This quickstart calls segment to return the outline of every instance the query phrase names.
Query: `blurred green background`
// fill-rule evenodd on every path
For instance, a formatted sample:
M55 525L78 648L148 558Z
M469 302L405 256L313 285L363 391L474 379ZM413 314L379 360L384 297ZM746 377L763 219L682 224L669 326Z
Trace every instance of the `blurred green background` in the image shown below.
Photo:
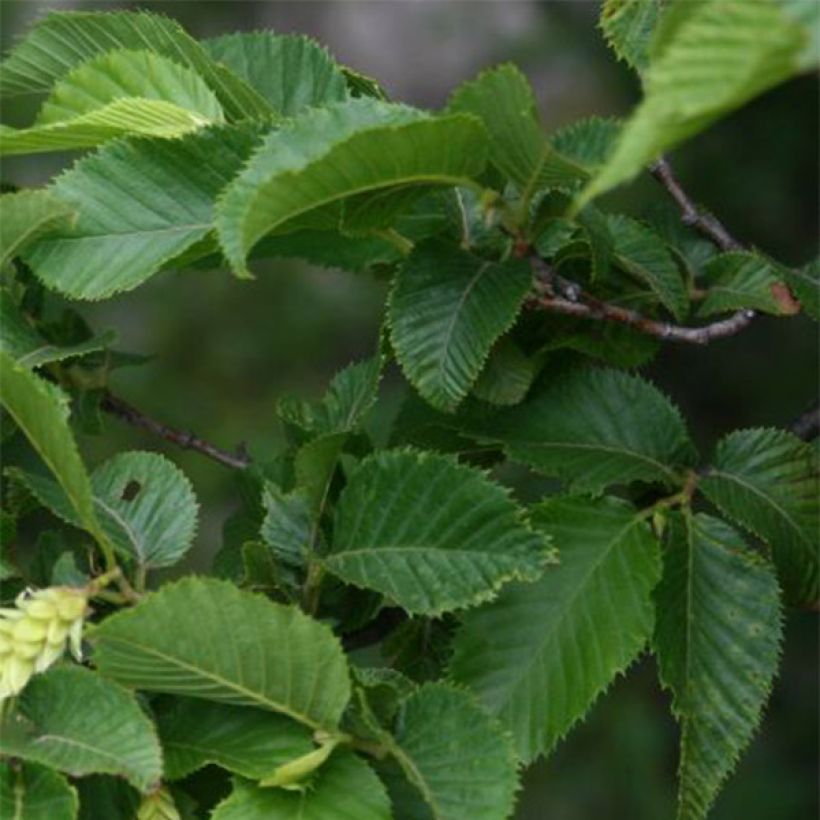
M278 262L259 267L256 281L240 282L221 271L164 274L133 292L99 304L82 304L82 312L95 329L117 328L120 348L155 357L146 365L115 372L114 391L155 417L229 447L245 441L257 459L273 454L282 440L273 405L284 392L318 396L336 369L373 349L386 286L366 277ZM45 9L146 8L172 15L198 37L259 28L311 34L326 44L339 60L380 79L392 97L425 107L442 106L452 88L489 64L512 59L528 74L536 90L543 119L550 130L583 114L625 114L639 97L638 80L610 57L596 29L597 2L350 0L346 2L4 2L0 6L0 38L5 51ZM771 92L678 151L674 157L679 176L696 199L708 204L738 237L794 265L817 255L818 199L818 82L814 76L795 80ZM597 817L647 819L673 817L676 731L649 659L615 683L549 761L528 771L517 818L571 820ZM801 319L758 319L748 332L705 349L666 346L648 373L683 408L698 443L707 454L718 436L739 426L788 425L818 394L818 337L813 324ZM791 612L788 616L784 663L762 728L715 807L717 820L801 820L818 816L818 626L816 614ZM112 419L101 437L86 437L81 444L91 464L127 447L164 451L191 476L204 510L194 564L204 567L220 541L221 524L236 505L236 492L231 472L194 454L173 449ZM39 186L74 159L70 156L45 155L4 162L3 181ZM614 198L637 215L663 199L651 180L644 180ZM4 123L23 126L34 114L34 101L6 105Z

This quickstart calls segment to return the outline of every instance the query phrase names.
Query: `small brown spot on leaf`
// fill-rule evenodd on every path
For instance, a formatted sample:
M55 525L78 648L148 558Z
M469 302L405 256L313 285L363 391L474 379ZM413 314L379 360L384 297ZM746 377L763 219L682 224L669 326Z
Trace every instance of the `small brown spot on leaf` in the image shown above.
M801 306L799 301L795 299L787 285L781 282L776 282L771 287L771 292L773 297L777 303L781 314L784 315L793 315L799 313Z

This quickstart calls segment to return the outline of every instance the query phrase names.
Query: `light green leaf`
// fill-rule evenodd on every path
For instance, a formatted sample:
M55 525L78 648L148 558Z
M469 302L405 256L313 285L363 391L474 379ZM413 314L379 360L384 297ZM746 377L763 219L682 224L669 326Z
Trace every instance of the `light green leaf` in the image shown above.
M396 720L395 737L385 734L382 741L431 810L433 820L503 820L511 815L517 784L517 763L509 737L493 719L464 691L443 683L432 683L423 686L403 702Z
M704 515L672 518L671 540L665 556L664 577L656 593L657 623L654 641L662 682L673 694L672 709L681 727L678 819L699 820L705 817L723 781L730 774L757 727L777 669L782 631L782 616L777 581L766 563L748 549L736 532L720 520Z
M582 167L558 154L552 147L542 132L533 91L526 77L513 64L505 64L481 73L476 79L463 84L452 95L448 104L448 111L473 114L479 117L490 135L490 161L519 188L524 209L539 188L571 185L589 176Z
M266 234L290 224L292 229L296 218L312 212L310 221L296 223L303 227L337 228L342 214L336 206L345 198L398 186L464 185L481 172L485 161L485 135L479 123L469 116L432 117L414 109L363 98L307 111L267 137L238 178L224 191L217 208L217 227L224 252L237 274L247 275L245 260L252 246Z
M230 583L213 579L189 578L164 587L127 612L121 612L105 620L90 636L95 648L94 660L101 673L134 688L201 698L241 706L253 706L284 714L314 729L336 727L349 697L350 687L347 665L341 646L328 627L309 618L297 609L274 603L258 595L240 591Z
M59 666L33 678L20 696L15 711L4 717L0 739L0 753L45 765L75 777L96 773L119 774L144 793L156 786L162 774L162 755L154 727L131 694L116 684L81 666Z
M383 785L365 761L349 752L336 751L321 768L304 791L288 791L277 788L260 788L249 782L236 779L231 795L218 805L211 816L213 820L331 820L391 820L390 804Z
M502 585L512 580L535 580L553 558L547 540L529 528L521 513L502 487L493 483L480 472L444 456L410 451L383 451L368 457L351 477L338 502L331 553L323 561L328 570L349 583L380 592L410 612L433 615L492 599Z
M47 363L84 355L88 353L104 350L112 344L116 334L112 331L69 346L62 347L49 343L27 320L25 316L21 313L7 288L0 288L0 349L9 354L19 365L31 368L35 368Z
M770 429L752 429L734 432L719 442L713 464L698 482L698 488L727 515L770 544L780 580L790 600L800 604L813 605L820 599L818 584L820 553L818 542L818 521L820 517L820 480L816 455L810 446L788 432Z
M614 246L614 261L622 269L649 287L664 307L679 321L683 319L688 311L689 299L678 265L662 237L638 221L622 215L609 215L607 219Z
M694 450L678 410L652 385L639 377L612 370L582 369L559 377L521 405L499 414L484 426L476 425L476 431L486 438L504 443L511 459L530 466L539 471L565 480L577 491L599 492L612 484L627 484L633 481L658 482L672 486L680 482L683 469L694 462Z
M80 64L106 53L120 49L147 49L158 55L168 58L198 73L215 93L230 119L241 119L273 115L274 111L261 95L225 67L214 62L203 47L187 34L177 22L164 16L145 11L135 12L52 12L39 21L3 62L0 74L0 96L48 91L55 82Z
M286 494L277 486L271 482L266 482L262 498L262 503L265 509L265 515L259 535L271 549L277 560L291 566L300 567L305 564L314 529L314 511L310 496L301 487Z
M69 228L74 218L74 213L70 205L57 199L47 191L30 189L0 196L0 270L9 261L40 236L46 235L51 231Z
M500 339L493 348L482 371L473 388L473 394L480 399L496 405L514 405L519 403L526 395L536 374L536 365L509 337L505 336Z
M807 30L794 22L774 0L743 2L739 0L708 0L700 3L682 3L680 13L674 6L667 14L673 21L658 29L649 66L644 75L645 98L625 125L620 139L609 159L580 195L575 207L580 208L595 197L632 178L647 164L666 151L710 125L714 120L795 74L800 69L801 57L808 38Z
M390 296L388 315L392 341L398 360L408 379L428 402L443 410L453 410L467 394L478 377L494 343L514 322L532 283L532 271L524 260L498 263L482 259L438 240L432 240L417 246L400 270Z
M608 43L619 59L626 62L637 71L642 71L646 68L649 58L649 47L661 10L662 0L603 0L599 24Z
M327 50L310 38L299 35L276 35L270 32L239 32L204 41L202 45L214 60L225 65L262 95L278 113L288 117L296 115L306 108L345 100L348 96L345 78Z
M179 780L208 764L214 764L250 779L261 779L278 766L312 751L314 747L310 733L306 728L281 715L252 708L235 706L196 699L176 697L168 704L168 708L157 715L157 723L165 759L164 776L166 780Z
M783 280L782 270L759 255L751 252L729 252L711 258L704 267L705 283L708 287L707 294L698 312L702 316L745 308L757 310L776 315L790 315L799 311L799 305L791 295Z
M451 671L455 680L472 688L486 706L513 732L519 754L526 761L550 752L609 685L640 654L652 632L653 614L650 594L660 575L660 557L657 541L632 506L616 498L592 499L559 497L535 507L534 524L560 546L560 565L533 584L512 586L503 591L496 602L466 614L455 640Z
M76 820L78 808L78 800L76 791L63 776L46 767L32 764L14 766L9 762L0 762L0 817L10 820Z
M171 462L157 453L143 452L127 452L116 455L95 470L91 477L91 487L96 518L114 548L124 556L133 560L143 569L154 569L175 564L190 548L196 531L198 507L191 485L186 476ZM45 477L15 469L13 473L40 501L62 519L75 526L85 527L57 483Z
M39 241L23 256L44 284L73 298L98 299L135 287L168 264L174 258L208 235L212 228L214 198L243 165L257 139L254 126L238 128L216 127L173 141L132 138L107 146L92 156L83 159L53 183L53 193L77 209L79 216L73 228Z

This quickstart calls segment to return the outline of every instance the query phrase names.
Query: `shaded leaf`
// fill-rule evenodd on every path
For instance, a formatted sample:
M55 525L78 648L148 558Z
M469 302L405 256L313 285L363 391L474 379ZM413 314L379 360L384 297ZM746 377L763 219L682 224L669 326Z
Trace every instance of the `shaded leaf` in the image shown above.
M46 767L28 763L21 766L14 766L8 762L0 762L0 817L16 820L73 820L77 817L78 803L76 791L63 776Z
M526 395L536 374L536 365L509 337L502 337L492 350L482 371L473 388L473 394L478 398L496 405L514 405L520 402Z
M636 70L643 71L648 64L650 42L661 11L662 0L605 0L602 6L599 24L608 43L619 59L623 60Z
M301 487L286 494L277 486L271 482L267 482L262 497L265 515L259 534L266 544L272 551L277 560L294 567L304 566L313 533L314 521L314 512L310 497Z

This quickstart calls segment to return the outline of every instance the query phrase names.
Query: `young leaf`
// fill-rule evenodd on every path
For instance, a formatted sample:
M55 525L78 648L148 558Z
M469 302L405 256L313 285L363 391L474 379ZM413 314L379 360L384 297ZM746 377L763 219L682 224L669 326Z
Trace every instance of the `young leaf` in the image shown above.
M65 665L57 667L32 679L20 696L17 710L4 718L0 735L0 753L45 765L76 777L94 773L107 773L122 776L143 792L154 787L162 775L162 760L160 746L153 726L131 694L116 684L82 667Z
M40 240L25 253L25 259L45 285L75 299L99 299L137 286L207 235L212 228L213 204L216 195L238 171L256 143L257 131L252 125L239 128L216 127L173 141L134 138L117 142L82 160L55 181L51 191L77 209L79 216L73 228Z
M810 446L788 432L770 429L753 429L734 432L719 442L713 465L698 482L698 488L727 515L770 544L780 580L789 598L797 604L814 605L820 598L818 583L820 556L817 521L820 514L820 481L816 455Z
M135 561L141 568L150 569L173 565L187 552L191 545L196 531L198 507L191 485L186 476L172 463L159 454L146 452L124 452L116 455L95 470L91 477L91 487L96 518L111 543L122 555ZM44 477L15 470L14 474L25 484L42 503L67 522L79 527L85 527L58 485Z
M382 451L368 458L351 477L338 502L331 554L323 560L328 570L345 581L364 588L376 590L411 612L433 615L492 599L502 585L512 580L535 580L552 559L547 539L531 530L504 489L488 480L482 473L444 456L406 451Z
M708 2L678 4L666 14L673 22L659 28L654 41L649 66L644 75L645 98L626 123L617 145L607 162L587 185L575 204L578 209L595 197L632 178L648 163L687 138L704 129L720 116L739 107L757 95L787 79L798 71L808 32L790 18L774 0Z
M567 481L575 489L596 493L611 485L642 481L674 485L680 481L681 469L693 463L694 451L679 412L655 387L638 377L612 370L584 369L571 372L559 377L523 404L497 415L488 423L475 425L475 432L505 445L510 458L544 473Z
M383 785L365 761L349 752L336 751L318 771L304 791L289 791L279 788L261 788L247 781L235 779L232 794L218 805L211 817L215 820L326 820L391 820L390 804Z
M313 729L335 727L349 698L350 686L346 661L340 645L327 626L320 624L297 610L237 589L233 584L215 579L189 578L164 587L127 612L121 612L105 620L90 636L95 648L94 662L103 674L134 688L202 698L240 706L253 706L284 714Z
M466 184L481 172L485 161L485 133L473 117L455 116L434 118L412 108L362 98L306 111L268 137L239 176L221 196L217 209L217 225L221 244L235 272L247 276L246 257L259 238L314 210L313 219L299 227L337 228L342 214L335 207L346 197L382 191L395 186Z
M13 258L19 255L22 250L38 238L52 231L69 228L74 218L74 212L70 205L56 198L49 191L29 189L0 196L0 270Z
M662 0L604 0L600 16L600 26L609 45L619 58L638 71L643 71L648 64L650 42L661 11Z
M78 808L77 792L62 775L46 767L33 764L14 765L5 761L0 763L0 817L18 820L76 820Z
M39 21L3 62L0 74L0 96L48 91L55 81L69 73L74 67L98 56L119 49L145 49L174 61L198 73L215 93L228 116L233 120L269 116L275 112L259 93L225 67L213 61L202 46L189 36L176 21L147 11L119 12L52 12Z
M625 271L649 287L664 307L679 321L683 319L688 311L689 299L677 264L663 239L653 231L638 221L622 215L609 215L608 220L609 228L614 244L614 256L616 264Z
M582 718L602 691L640 654L652 632L653 614L650 594L660 575L659 547L649 528L629 504L614 498L564 498L550 499L534 509L534 524L560 544L560 565L533 584L509 586L494 603L466 614L455 640L451 671L455 680L472 688L483 702L513 733L519 754L526 761L548 752Z
M312 751L314 747L310 733L306 728L283 716L271 712L196 699L175 697L170 703L168 708L157 715L157 723L165 759L164 776L166 780L178 780L211 763L248 778L257 780L267 775L276 767Z
M583 168L558 154L547 140L540 126L535 99L530 85L525 76L512 64L506 64L483 72L474 80L463 84L453 93L448 104L448 111L473 114L479 117L490 135L490 161L518 187L523 201L527 204L539 188L570 185L589 176Z
M702 316L745 308L757 310L776 315L791 315L799 311L800 306L791 295L782 280L782 273L778 268L759 255L748 252L730 252L713 257L703 268L708 287L707 294L697 313Z
M510 738L492 718L465 692L445 683L425 684L404 701L397 716L395 737L385 734L382 741L429 807L433 820L503 820L511 815L517 786L516 761Z
M736 532L720 520L701 514L673 518L669 548L666 553L663 579L656 592L657 625L653 644L658 658L662 683L673 692L673 711L681 727L678 819L699 820L705 817L719 789L750 740L758 724L777 669L782 629L782 618L777 581L766 563L748 549Z
M239 32L204 41L202 45L214 60L226 66L263 96L279 114L289 117L296 115L306 108L345 100L348 96L345 78L325 48L310 38L298 35L276 35L269 32Z
M432 240L417 246L400 270L390 296L389 319L392 341L397 358L409 380L427 401L442 410L453 410L466 395L478 377L494 343L514 322L532 283L532 273L528 264L521 260L498 263L482 259L438 240Z

